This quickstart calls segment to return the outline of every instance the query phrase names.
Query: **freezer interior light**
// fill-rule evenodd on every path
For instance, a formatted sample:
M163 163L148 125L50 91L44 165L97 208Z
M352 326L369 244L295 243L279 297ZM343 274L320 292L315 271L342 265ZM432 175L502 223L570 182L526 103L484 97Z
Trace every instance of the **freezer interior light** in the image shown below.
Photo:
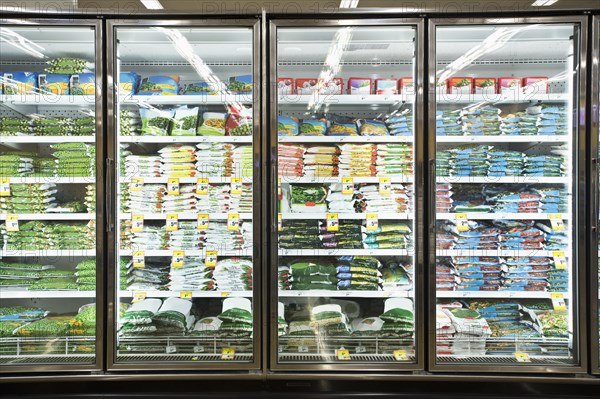
M162 9L164 8L161 3L157 0L140 0L143 5L148 9L154 9L152 10Z
M532 3L533 8L534 7L536 7L549 6L557 2L559 0L537 0Z

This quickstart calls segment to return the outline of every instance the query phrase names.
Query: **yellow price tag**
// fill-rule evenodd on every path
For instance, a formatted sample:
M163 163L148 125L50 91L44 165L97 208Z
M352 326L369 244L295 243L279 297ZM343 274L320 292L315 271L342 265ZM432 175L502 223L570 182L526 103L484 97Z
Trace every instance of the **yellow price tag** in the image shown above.
M391 179L387 177L383 177L379 179L379 193L382 194L386 195L391 193Z
M0 179L0 196L9 196L11 195L10 186L10 179L2 178L4 179Z
M551 293L551 298L554 310L560 311L564 311L567 310L566 301L565 303L564 297L562 293Z
M279 199L282 199L282 191L281 182L281 178L278 178L278 186L277 184L278 190L278 194L277 194Z
M167 191L169 195L179 195L180 193L179 182L179 178L168 178L167 185Z
M558 269L566 269L568 266L566 257L564 252L560 251L555 251L557 252L552 252L554 263L555 268Z
M278 213L278 231L282 231L283 228L282 223L283 225L282 220L282 214L280 213Z
M18 215L14 214L8 214L6 218L6 222L5 224L7 233L8 232L15 232L19 231L19 228Z
M468 221L467 216L466 214L456 214L455 218L457 230L459 232L464 232L469 231Z
M395 350L393 353L394 359L397 361L408 361L409 359L405 350Z
M374 213L370 213L366 214L366 227L367 231L376 231L378 228L378 214Z
M205 265L209 267L212 267L216 266L217 260L217 254L218 254L217 250L208 250L206 251L205 260Z
M230 213L229 215L228 213L227 229L230 231L239 231L240 219L240 217L238 213Z
M531 360L529 354L522 352L515 352L514 355L516 359L518 362L527 363L531 362Z
M144 180L143 178L132 178L131 180L130 187L130 191L132 192L136 192L142 191Z
M327 225L327 231L338 231L339 229L339 221L338 214L336 213L334 214L327 214L326 227Z
M231 178L231 194L241 194L242 192L242 179L240 178Z
M198 178L197 183L196 190L196 194L203 195L208 195L209 186L208 183L208 178Z
M145 266L145 252L143 251L134 251L132 260L134 269L135 268L144 268Z
M178 229L178 214L167 214L166 219L166 230L169 231L177 231Z
M342 194L350 195L354 193L354 189L353 178L349 177L345 177L347 178L342 178Z
M209 214L198 214L197 219L197 229L207 229L209 226Z
M550 214L549 217L551 224L552 229L556 231L564 231L565 227L564 223L560 214Z
M184 262L185 252L186 251L180 250L173 251L171 266L174 268L180 268L184 266Z
M131 230L134 232L141 232L143 231L144 223L144 215L142 214L133 214L132 217L132 225Z
M343 349L337 349L336 352L337 359L343 361L347 361L351 360L349 350Z
M233 360L235 357L235 349L233 348L223 348L222 351L221 359L224 360Z
M147 295L146 292L142 292L138 291L139 292L134 292L132 302L140 302L146 299Z
M230 292L221 292L221 297L228 297L230 296Z
M192 299L192 292L186 291L184 292L180 292L180 298L183 299Z

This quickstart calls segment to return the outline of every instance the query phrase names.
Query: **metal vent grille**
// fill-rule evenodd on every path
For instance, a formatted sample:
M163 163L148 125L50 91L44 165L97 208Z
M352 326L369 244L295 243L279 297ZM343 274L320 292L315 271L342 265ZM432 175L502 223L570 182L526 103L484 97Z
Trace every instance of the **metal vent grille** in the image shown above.
M549 366L564 365L574 365L573 359L561 357L531 357L531 362L525 363L519 362L515 357L505 356L489 356L481 357L483 356L464 357L442 356L437 356L437 363L456 364L470 364L493 365L512 365L516 364L523 365L545 365Z
M345 47L345 51L350 51L371 50L384 50L389 48L390 44L388 43L382 43L374 44L376 43L370 44L366 43L362 44L356 43L357 44L351 43Z
M213 354L182 354L178 355L176 354L141 354L139 355L121 355L117 356L117 362L127 363L164 362L211 362L222 361L221 355ZM229 360L226 362L252 362L252 354L236 354L234 360Z
M29 364L33 365L44 364L93 364L96 358L92 355L65 355L63 356L0 356L0 364L5 365L24 365Z
M351 362L360 363L414 363L415 361L414 357L408 357L407 361L400 362L396 360L393 355L385 354L380 355L370 354L352 354L350 360L339 360L335 355L308 354L283 354L279 354L279 362L290 362L331 363L353 363Z
M512 59L490 60L476 60L471 62L472 65L515 65L513 64L525 65L536 64L534 65L543 64L545 65L550 64L566 64L568 59L564 59ZM437 65L447 65L455 61L453 60L437 60Z

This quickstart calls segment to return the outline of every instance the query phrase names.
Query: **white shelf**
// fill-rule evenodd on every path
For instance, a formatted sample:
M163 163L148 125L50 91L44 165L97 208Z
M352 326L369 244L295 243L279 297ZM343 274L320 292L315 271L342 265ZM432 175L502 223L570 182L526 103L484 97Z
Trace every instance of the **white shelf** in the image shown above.
M233 291L229 292L225 291L186 291L192 293L192 298L214 298L237 297L251 298L253 295L253 291ZM178 291L140 290L132 291L128 290L119 291L119 296L122 298L127 298L134 297L136 293L144 292L148 298L152 297L157 298L180 297L181 293L182 292Z
M0 136L0 144L30 144L53 143L73 142L82 143L95 143L96 139L95 136Z
M280 298L289 297L323 297L330 298L339 297L362 298L389 298L391 297L412 298L414 294L413 290L397 291L372 291L350 290L280 290L278 295Z
M95 96L85 95L66 95L44 94L28 94L26 95L0 95L0 103L12 105L24 105L57 106L83 106L94 107L96 98Z
M252 143L252 136L119 136L119 143Z
M553 252L564 252L567 256L568 259L570 256L569 252L565 249L561 250L555 250L551 251L545 250L436 250L436 256L439 257L445 256L452 257L456 256L461 257L473 257L477 256L498 257L553 257Z
M278 254L281 256L359 256L363 255L382 256L412 256L412 253L405 249L279 249Z
M460 176L462 177L437 177L437 183L464 183L487 184L503 183L510 184L514 183L521 184L569 184L571 178L567 177L547 177L525 176L515 176L493 177L487 176L481 177Z
M515 291L503 290L501 291L437 291L436 294L437 298L509 298L532 299L550 299L552 294L556 292L532 291ZM568 293L561 293L566 297L568 297Z
M46 183L65 184L96 184L96 177L10 177L9 180L10 184L42 184Z
M163 177L142 177L144 184L167 184L169 177L165 176ZM208 177L209 183L220 184L230 184L233 177ZM180 184L196 184L199 178L205 177L200 175L196 177L192 177L178 178ZM119 180L120 183L131 183L133 178L122 177ZM252 177L242 177L242 183L252 183Z
M252 257L252 249L236 250L230 250L224 251L218 250L217 257ZM140 251L144 251L144 257L173 257L173 252L179 249L161 250L148 250L140 249ZM205 251L203 250L184 250L184 256L189 256L204 257ZM133 256L133 250L119 250L119 256L124 257L129 257Z
M467 217L467 219L480 220L496 220L500 219L502 220L506 219L513 220L549 220L549 214L545 213L494 213L473 212L469 213L461 213ZM438 220L449 220L456 219L456 215L460 215L460 213L438 213L436 216ZM560 213L561 218L564 220L569 220L569 213Z
M173 213L178 215L178 220L197 220L199 214L203 213L202 210L196 211L198 212ZM143 215L145 220L166 220L168 213L139 213ZM228 220L228 213L209 213L209 220ZM136 215L136 211L131 213L120 213L120 219L127 220L132 219L132 213ZM238 218L245 220L252 220L252 213L240 213Z
M96 256L96 249L77 249L73 250L69 249L65 250L22 250L2 249L0 252L0 257L92 257Z
M288 94L288 95L278 95L278 106L301 105L305 105L312 102L331 105L376 105L383 104L387 105L405 102L414 103L414 95L400 94L395 95L383 94L378 95L370 94L361 94L357 95L345 94L322 94L306 95Z
M97 295L95 291L83 291L61 290L42 291L30 290L13 290L3 287L0 291L0 299L26 299L49 298L93 298Z
M26 214L18 213L18 220L85 220L87 221L96 219L96 213L87 214L89 213L52 213L30 214ZM8 214L2 213L0 216L0 220L6 220Z
M280 176L282 183L287 184L285 183L297 184L301 183L312 184L314 183L329 184L341 183L343 177L332 177L328 178L324 177L311 178L303 177ZM391 183L413 183L413 179L412 176L381 176L379 177L352 177L353 183L379 183L381 177L386 177L390 178ZM343 176L346 177L350 177L352 176Z
M307 212L303 213L282 213L282 219L292 219L297 220L310 219L323 220L327 218L327 213L310 213ZM378 219L410 220L412 219L412 214L408 213L377 213ZM366 213L337 213L339 219L350 219L365 220L367 214L372 212L368 212Z
M252 104L253 100L253 96L250 92L245 94L217 95L132 95L119 96L119 100L121 104L139 105L143 107L143 104L178 105L200 105L205 104L226 105L232 103Z
M506 144L517 143L561 143L569 141L570 136L566 135L556 136L549 136L537 135L531 136L527 135L523 136L515 136L505 135L503 136L436 136L436 142L438 143L502 143Z
M414 139L412 136L278 136L278 143L408 143L412 144Z
M435 101L439 104L451 104L488 103L494 104L499 103L514 104L536 102L568 102L568 94L564 93L556 94L533 94L535 95L520 93L509 93L507 94L489 94L485 95L479 94L436 94Z

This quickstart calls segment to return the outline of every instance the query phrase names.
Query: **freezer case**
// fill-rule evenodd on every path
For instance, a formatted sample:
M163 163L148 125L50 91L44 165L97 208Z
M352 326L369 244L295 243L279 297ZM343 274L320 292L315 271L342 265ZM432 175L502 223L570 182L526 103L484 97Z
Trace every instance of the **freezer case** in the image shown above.
M3 372L92 370L101 368L102 350L102 320L95 315L101 315L102 297L102 274L97 266L102 264L102 213L98 211L103 188L96 183L102 179L102 169L95 166L102 156L101 145L101 101L96 100L101 88L100 24L69 21L24 21L0 19L0 215L0 364Z
M592 374L600 374L600 319L599 315L600 309L600 244L597 231L600 212L600 198L599 185L600 177L597 162L599 153L600 119L600 17L595 16L593 20L591 44L592 43L591 87L592 91L591 113L590 117L591 123L590 147L591 171L591 194L589 203L593 204L590 208L590 220L594 221L591 231L591 243L590 248L592 252L589 281L590 285L590 303L591 323L590 327L591 357L590 361Z
M114 220L114 251L112 283L115 299L111 314L112 339L111 368L178 368L245 369L257 367L259 311L254 282L258 280L259 261L255 237L260 192L256 187L257 178L258 98L256 21L237 20L233 26L221 21L176 22L141 21L111 24L113 91L113 140L110 144L115 160L112 182L116 195L112 216Z
M311 26L290 21L275 21L271 27L273 60L271 94L274 99L271 123L271 153L274 173L271 177L272 256L271 285L274 294L271 299L271 360L275 369L413 369L418 367L419 311L422 304L416 295L420 283L416 218L420 192L415 183L415 156L418 109L414 87L417 83L417 41L420 30L417 22L387 20L366 21L359 24L323 21Z
M584 128L580 126L578 106L584 103L585 93L580 91L585 80L581 62L585 60L585 20L536 19L525 24L518 21L458 21L455 26L435 20L429 29L434 44L430 56L430 92L434 100L430 112L432 172L436 177L431 193L433 233L430 286L436 301L431 310L432 359L435 370L534 370L571 371L581 369L585 343L579 326L585 326L579 299L584 258L577 244L583 242L580 189L585 187L577 180L584 176L578 151L583 148Z

